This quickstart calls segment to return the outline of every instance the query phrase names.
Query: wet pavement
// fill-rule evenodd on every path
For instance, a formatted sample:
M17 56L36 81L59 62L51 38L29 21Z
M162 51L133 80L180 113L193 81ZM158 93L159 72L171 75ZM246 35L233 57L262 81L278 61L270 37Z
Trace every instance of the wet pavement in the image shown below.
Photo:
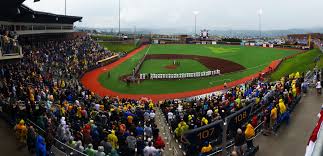
M307 95L303 96L299 104L295 107L294 112L292 112L289 125L282 125L276 135L266 136L261 135L256 139L255 144L261 146L256 156L304 156L308 140L318 120L317 114L320 112L321 105L323 104L323 96L317 96L315 89L311 89Z
M32 155L28 153L27 147L20 148L17 143L13 128L9 126L7 122L5 122L1 117L0 122L0 155L3 156L30 156Z

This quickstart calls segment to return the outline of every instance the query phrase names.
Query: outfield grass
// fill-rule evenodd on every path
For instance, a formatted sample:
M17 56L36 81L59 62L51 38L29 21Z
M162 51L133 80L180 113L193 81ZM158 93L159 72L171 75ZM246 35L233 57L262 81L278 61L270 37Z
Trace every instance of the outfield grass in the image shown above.
M104 86L116 92L132 94L155 94L172 93L196 90L205 88L209 88L214 86L223 84L223 83L239 79L263 70L267 66L273 61L297 53L295 50L285 50L268 48L254 47L229 46L223 45L151 45L135 55L112 70L111 71L111 77L107 79L107 73L103 73L99 78L99 82ZM170 80L146 80L139 84L133 84L129 87L123 82L119 80L120 75L130 74L137 63L144 55L148 50L148 54L189 54L221 58L232 61L240 64L247 68L247 70L239 72L225 74L220 76L210 77L206 77L198 79L189 79L169 81Z
M173 60L166 60L153 59L144 61L139 73L153 73L166 74L181 73L200 72L205 71L209 71L209 69L199 62L194 60L184 59L175 60L180 62L180 65L175 69L167 69L166 66L173 65Z
M126 43L128 44L117 42L97 42L102 46L103 46L109 50L115 52L125 52L127 53L135 49L136 48L137 48L134 44Z
M277 80L278 80L282 77L295 72L301 72L299 73L305 72L314 68L315 66L314 59L322 54L319 49L314 49L302 54L300 54L290 59L283 61L281 65L279 67L275 72L271 74L270 79L274 81ZM321 69L323 66L323 62L322 57L318 63L318 65Z

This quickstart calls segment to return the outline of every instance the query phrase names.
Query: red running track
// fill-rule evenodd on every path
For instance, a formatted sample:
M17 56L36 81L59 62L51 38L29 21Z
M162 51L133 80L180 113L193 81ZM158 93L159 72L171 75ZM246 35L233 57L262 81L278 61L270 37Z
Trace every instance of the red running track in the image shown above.
M169 94L125 94L116 92L104 87L104 86L100 84L98 80L100 75L105 72L109 71L120 64L124 62L133 56L140 51L147 47L147 45L144 45L137 49L129 53L129 54L113 63L96 69L87 73L81 78L81 82L84 86L86 88L97 94L102 97L107 96L111 96L115 97L117 96L120 98L124 98L139 99L143 97L149 98L155 101L163 100L168 99L175 99L189 97L196 96L213 92L218 91L224 89L223 85L216 86L209 88L184 92ZM246 77L227 83L228 87L232 87L246 82L251 80L259 76L259 74L268 72L270 70L269 66L270 67L274 70L276 69L281 62L281 60L275 60L267 67L262 71Z

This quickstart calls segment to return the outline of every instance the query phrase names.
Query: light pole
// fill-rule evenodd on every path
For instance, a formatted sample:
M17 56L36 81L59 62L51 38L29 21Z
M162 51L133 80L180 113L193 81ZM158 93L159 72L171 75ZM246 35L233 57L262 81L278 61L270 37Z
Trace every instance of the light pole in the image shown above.
M262 36L262 29L261 31L262 27L261 23L262 25L261 21L261 17L263 13L262 9L260 9L258 10L259 22L259 38L263 37Z
M118 32L119 36L121 33L120 29L121 25L121 0L119 0L119 27Z
M67 15L66 12L66 0L65 1L65 17Z
M196 39L197 34L196 30L197 32L197 15L200 13L198 11L194 11L193 13L195 18L195 32L194 36Z

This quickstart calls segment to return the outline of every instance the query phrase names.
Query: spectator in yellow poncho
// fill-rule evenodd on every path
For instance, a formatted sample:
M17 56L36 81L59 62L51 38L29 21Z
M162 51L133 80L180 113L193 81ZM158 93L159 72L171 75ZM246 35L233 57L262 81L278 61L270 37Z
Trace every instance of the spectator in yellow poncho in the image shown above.
M297 79L300 78L300 73L298 71L295 75L296 80Z
M286 107L283 100L281 98L279 101L279 105L278 103L280 110L280 114L282 114L286 112Z
M250 148L251 147L253 147L253 141L252 139L255 135L255 131L253 126L249 123L249 125L248 123L245 131L245 137L247 141L245 142L247 142L247 146Z
M82 118L81 107L78 107L77 110L76 116L79 118Z
M154 108L154 105L152 101L149 103L149 108L152 109Z
M61 82L61 88L65 88L65 81L63 79Z
M175 133L177 137L179 137L187 130L188 130L189 127L188 126L185 121L181 121L178 125L179 126L175 129Z
M276 121L277 117L277 109L275 106L271 111L270 118L271 116L270 122L270 126L273 127Z
M104 105L100 105L99 108L100 111L104 111Z
M112 129L111 134L108 135L108 141L111 145L113 149L117 149L118 147L118 139L116 135L115 136L115 131L113 130Z
M247 125L245 132L245 136L247 140L250 139L255 136L255 133L254 128L250 123L248 124Z
M285 80L285 77L282 77L281 79L281 83L284 84Z
M66 113L65 108L64 106L60 108L60 114L61 116L65 116L65 111Z
M213 149L211 144L209 143L207 143L202 147L201 152L203 154L207 154L211 152L212 150Z
M188 117L188 121L191 121L193 119L192 115L189 115Z
M207 125L208 123L208 121L204 116L201 121L202 121L201 125L204 126L202 125Z
M237 108L241 108L241 100L239 96L235 101L236 103Z
M27 134L27 130L24 120L20 120L20 122L16 125L14 129L16 133L16 136L20 143L24 143L26 142Z
M30 93L30 102L34 103L33 102L35 101L34 94Z
M296 80L293 80L292 83L292 93L295 98L297 94L296 84Z
M133 116L129 115L127 118L128 123L131 124L133 123Z

